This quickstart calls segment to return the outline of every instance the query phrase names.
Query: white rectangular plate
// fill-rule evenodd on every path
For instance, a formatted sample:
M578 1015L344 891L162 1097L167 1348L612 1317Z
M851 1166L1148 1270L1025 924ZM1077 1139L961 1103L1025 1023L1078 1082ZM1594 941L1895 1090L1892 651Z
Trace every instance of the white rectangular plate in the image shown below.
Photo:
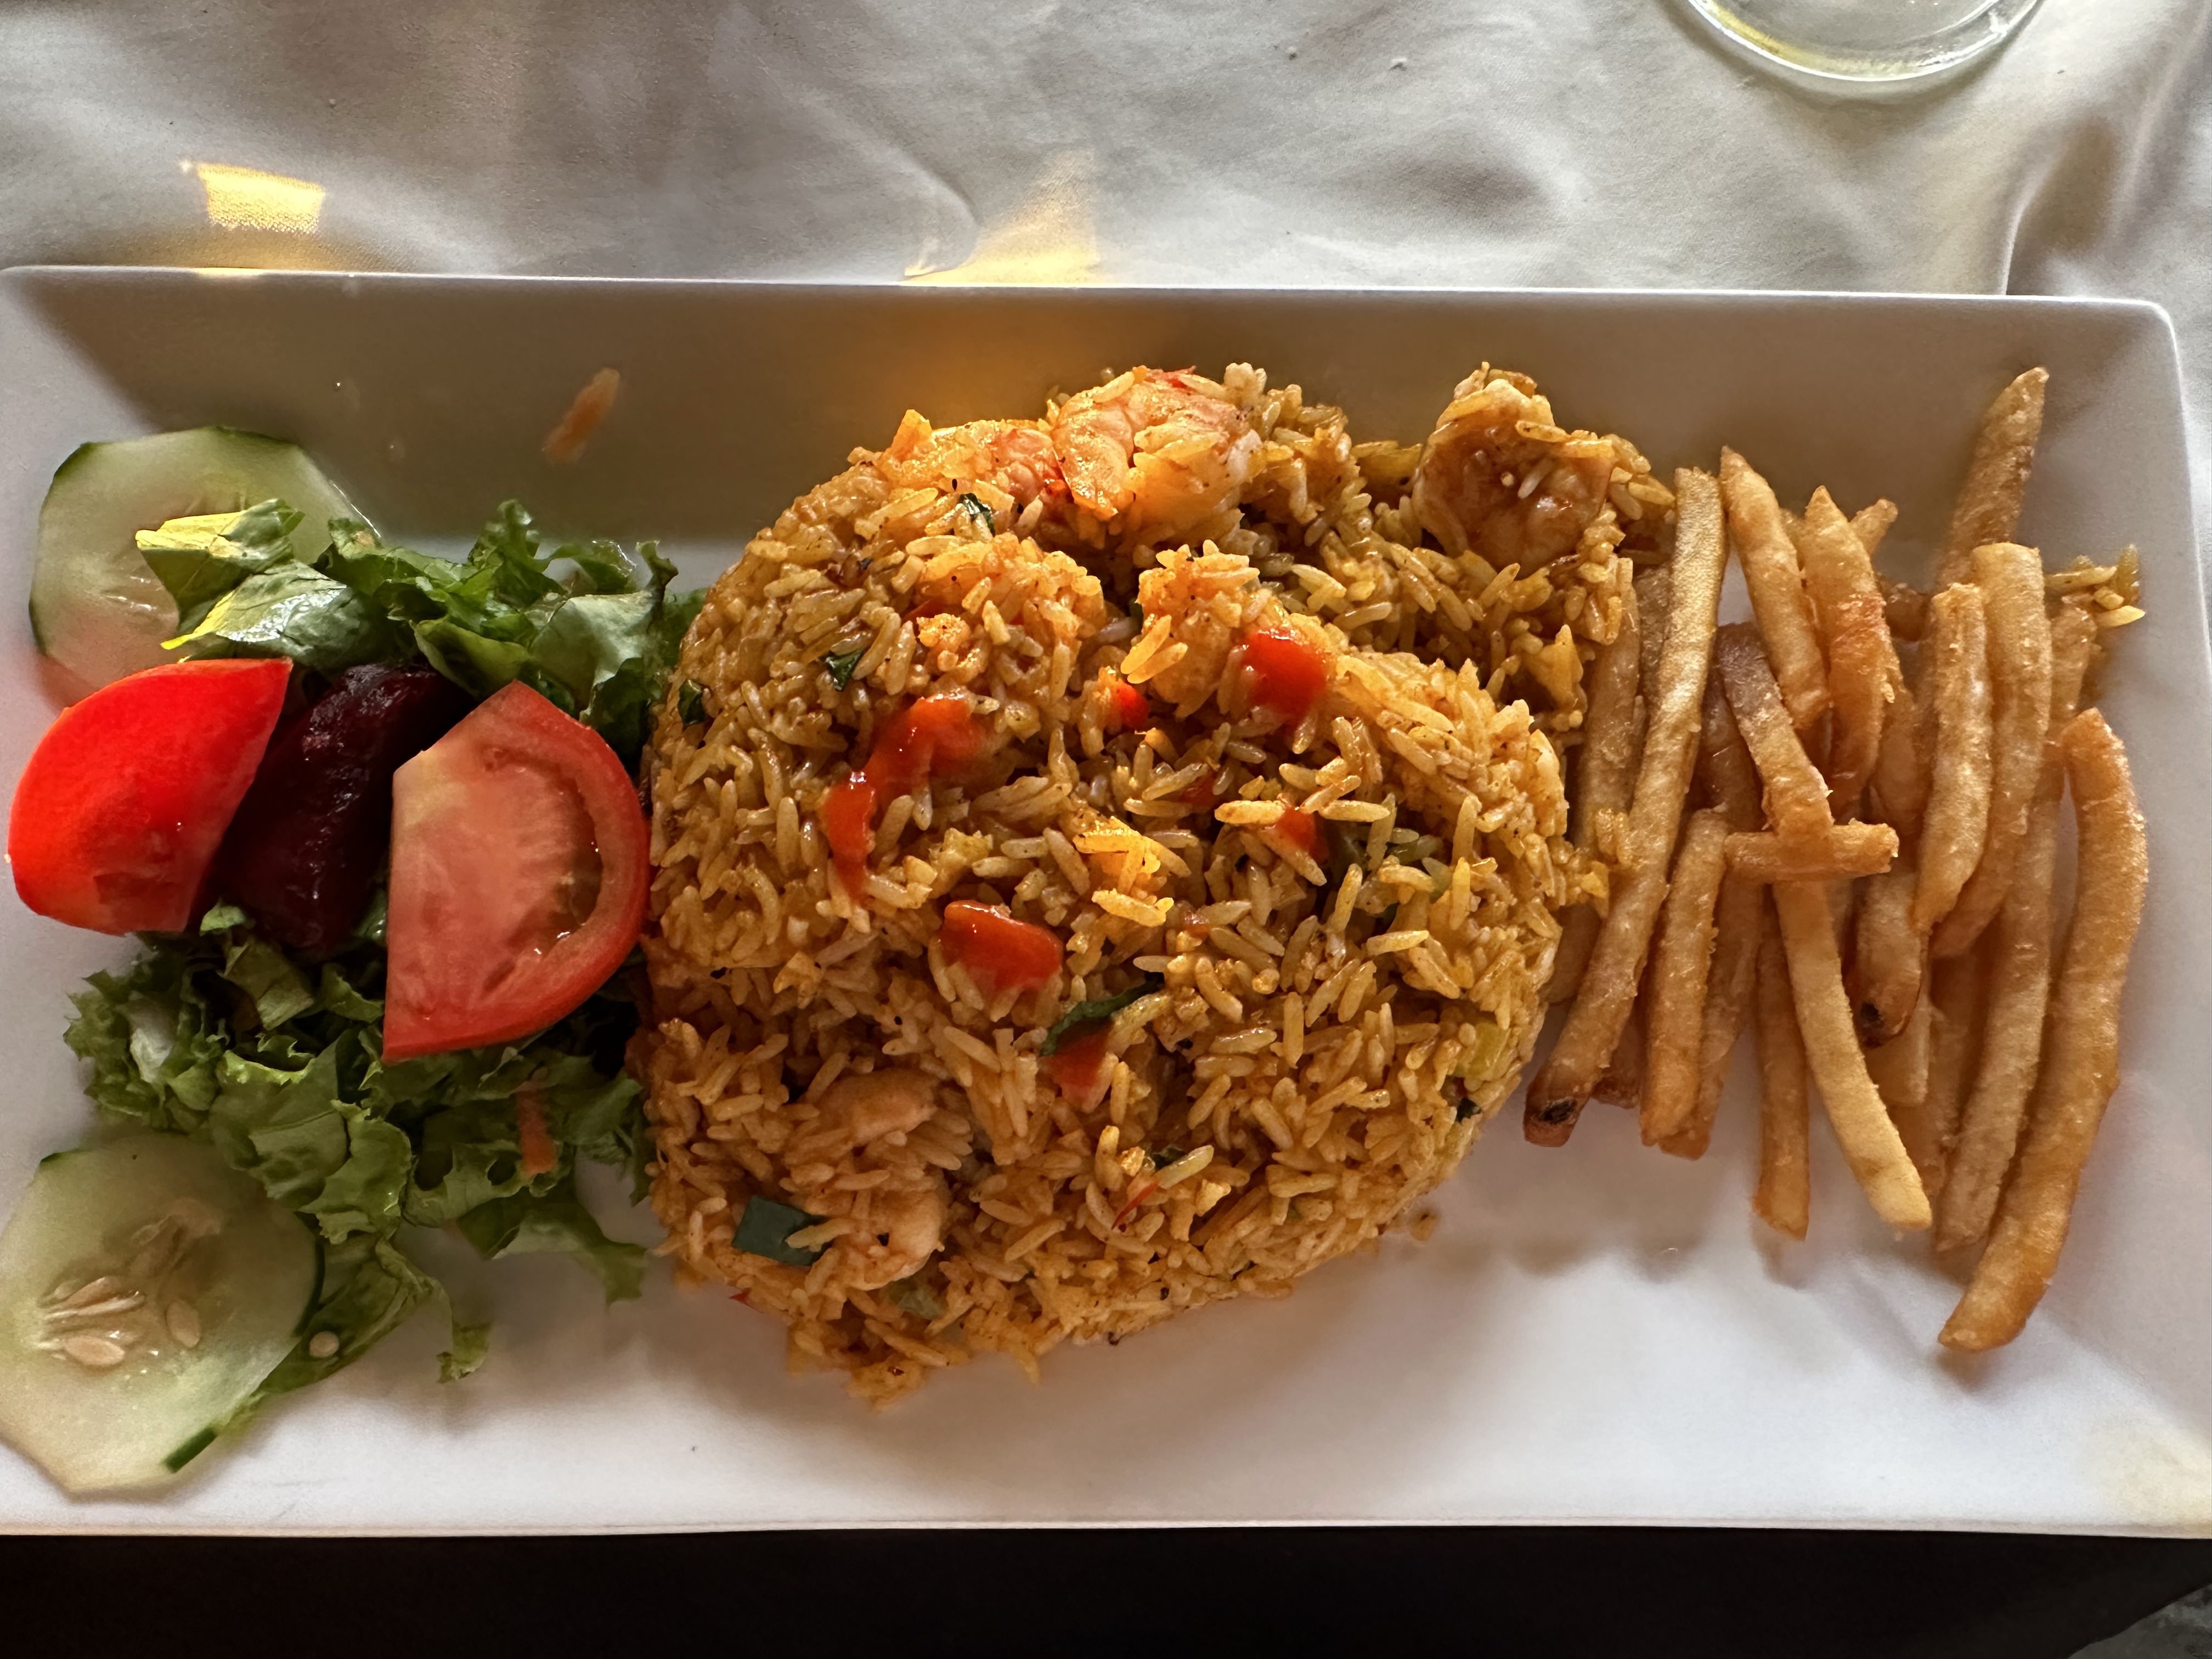
M1747 1212L1754 1137L1747 1054L1710 1156L1692 1165L1643 1150L1626 1115L1595 1106L1565 1152L1526 1146L1510 1109L1437 1202L1437 1231L1321 1270L1290 1301L1211 1308L1123 1346L1056 1353L1039 1389L996 1360L944 1376L906 1405L871 1415L828 1376L786 1376L780 1327L656 1273L644 1302L609 1309L566 1263L526 1260L486 1270L436 1237L425 1254L499 1323L490 1364L465 1386L437 1385L428 1316L354 1370L290 1402L161 1501L73 1504L0 1449L0 1525L21 1528L503 1531L922 1522L1650 1522L2212 1531L2212 1021L2203 1016L2212 890L2199 855L2212 810L2212 705L2171 328L2148 306L2040 301L1763 295L838 289L726 284L46 270L0 277L0 592L24 593L38 507L52 468L80 441L217 421L296 438L388 532L449 541L515 495L557 532L665 538L703 580L787 501L890 434L909 403L939 422L1027 412L1110 365L1254 362L1349 410L1357 436L1419 438L1462 373L1485 359L1535 374L1566 422L1626 433L1663 469L1743 448L1790 499L1824 482L1850 507L1887 493L1904 508L1892 546L1911 561L1939 533L1980 405L2022 366L2051 367L2051 408L2023 532L2055 561L2138 542L2152 616L2119 641L2103 702L2133 750L2151 830L2155 886L2127 1004L2126 1074L2088 1174L2064 1263L2039 1315L2010 1350L1962 1363L1933 1344L1958 1281L1875 1223L1820 1130L1813 1237L1795 1246L1761 1233ZM89 1116L59 1035L74 981L119 951L33 917L0 898L0 1045L12 1084L0 1121L0 1206L12 1206L39 1156L77 1139ZM0 779L10 783L50 714L21 621L0 641ZM604 364L623 373L620 404L579 466L549 466L538 447L577 387Z

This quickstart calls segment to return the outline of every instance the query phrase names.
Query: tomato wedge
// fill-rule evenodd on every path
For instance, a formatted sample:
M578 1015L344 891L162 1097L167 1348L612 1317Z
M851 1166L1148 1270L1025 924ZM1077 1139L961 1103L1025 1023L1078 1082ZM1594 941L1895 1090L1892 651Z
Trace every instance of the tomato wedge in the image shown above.
M282 710L291 665L282 659L234 659L164 664L110 683L66 709L49 728L21 774L10 811L8 853L18 895L32 910L71 925L107 933L180 931L189 925L215 854L256 772Z
M601 738L526 686L514 683L495 694L395 774L384 1056L388 1060L506 1042L533 1034L580 1005L621 965L639 935L650 877L647 828L633 783L619 759Z

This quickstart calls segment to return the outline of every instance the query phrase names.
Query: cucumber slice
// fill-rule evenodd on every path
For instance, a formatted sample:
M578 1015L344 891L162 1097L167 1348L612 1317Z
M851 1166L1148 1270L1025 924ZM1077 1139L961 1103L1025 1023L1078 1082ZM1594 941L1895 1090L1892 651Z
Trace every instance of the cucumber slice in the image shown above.
M97 1492L157 1485L179 1470L294 1346L319 1287L321 1249L307 1227L206 1146L169 1133L142 1133L46 1158L0 1238L0 1433L71 1493Z
M131 440L81 445L56 471L41 510L29 609L34 636L41 651L93 688L169 659L160 643L175 634L179 614L167 591L136 550L135 533L176 518L240 509L276 496L304 514L294 546L303 559L321 552L330 518L360 516L344 495L300 449L288 442L224 428L209 427Z

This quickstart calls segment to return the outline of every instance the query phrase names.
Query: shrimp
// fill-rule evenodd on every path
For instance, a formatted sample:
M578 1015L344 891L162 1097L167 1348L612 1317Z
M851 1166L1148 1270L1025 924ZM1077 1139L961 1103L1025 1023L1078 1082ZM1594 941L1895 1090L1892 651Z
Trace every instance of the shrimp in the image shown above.
M1052 444L1074 502L1088 514L1103 522L1118 520L1127 543L1150 544L1185 541L1200 526L1235 508L1255 471L1261 445L1241 410L1209 383L1185 373L1164 374L1141 367L1066 400L1050 418Z
M915 1273L942 1246L950 1209L947 1190L941 1171L915 1158L903 1139L932 1118L938 1108L937 1083L918 1070L894 1068L842 1076L824 1092L817 1117L793 1137L784 1151L788 1165L809 1182L794 1195L810 1213L823 1218L845 1217L858 1224L835 1242L840 1281L872 1291ZM842 1176L870 1174L886 1170L890 1176L858 1184Z
M1052 440L1039 422L984 419L945 428L934 428L917 412L909 410L889 446L877 458L877 466L889 482L901 488L933 487L954 495L981 483L1009 495L1018 510L1041 497L1063 497L1067 490Z
M1455 556L1474 551L1496 568L1516 564L1525 574L1578 549L1585 532L1610 510L1609 491L1615 466L1638 468L1641 461L1620 441L1583 432L1566 434L1554 425L1549 404L1524 377L1491 371L1486 367L1460 383L1425 447L1413 480L1412 502L1421 526Z
M928 1118L935 1108L935 1085L925 1073L906 1069L890 1069L843 1075L824 1092L818 1117L793 1137L786 1155L792 1164L832 1161L866 1149L890 1136L911 1132Z
M944 1183L939 1180L924 1188L902 1190L881 1190L874 1195L866 1231L837 1241L846 1257L844 1278L848 1283L867 1291L879 1288L918 1272L942 1246L950 1206Z

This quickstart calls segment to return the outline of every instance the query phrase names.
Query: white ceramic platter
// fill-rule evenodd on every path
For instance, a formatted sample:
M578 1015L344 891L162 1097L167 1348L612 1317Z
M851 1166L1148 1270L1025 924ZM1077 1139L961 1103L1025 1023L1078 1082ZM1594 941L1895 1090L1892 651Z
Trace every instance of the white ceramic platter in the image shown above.
M1814 1231L1802 1246L1762 1237L1747 1212L1753 1148L1747 1048L1711 1155L1691 1165L1643 1150L1626 1115L1595 1106L1563 1152L1526 1146L1510 1109L1437 1202L1438 1231L1322 1270L1289 1301L1212 1308L1127 1344L1055 1354L1037 1389L999 1361L946 1375L902 1407L871 1415L827 1376L787 1376L777 1326L656 1273L645 1301L610 1310L567 1263L526 1260L485 1270L434 1236L425 1255L499 1321L492 1360L465 1385L440 1387L428 1316L343 1376L297 1398L161 1501L74 1504L0 1450L0 1525L21 1528L400 1531L580 1530L909 1522L1656 1522L2198 1532L2212 1529L2212 884L2203 859L2212 806L2212 705L2172 333L2155 309L2122 303L1779 295L957 290L38 269L0 277L0 592L25 592L37 508L52 467L80 441L219 421L302 441L384 527L405 537L460 538L510 494L558 531L663 538L704 579L788 499L889 434L909 403L940 422L1024 412L1110 365L1255 362L1350 410L1358 435L1419 437L1466 369L1486 359L1537 375L1566 422L1623 431L1666 468L1741 447L1792 497L1824 481L1849 505L1887 493L1904 508L1892 548L1917 559L1941 527L1980 404L2022 366L2051 368L2050 413L2023 532L2055 560L2138 542L2152 616L2121 641L2103 703L2133 750L2152 835L2154 896L2127 1002L2127 1072L2087 1177L2063 1267L2038 1317L2009 1351L1961 1364L1933 1345L1957 1282L1875 1223L1819 1130ZM88 1117L59 1035L73 981L119 951L33 917L0 896L0 1212L15 1202L38 1156L77 1139ZM50 714L21 621L0 635L0 779L11 781ZM538 446L577 387L605 364L623 371L622 402L580 466L550 467Z

